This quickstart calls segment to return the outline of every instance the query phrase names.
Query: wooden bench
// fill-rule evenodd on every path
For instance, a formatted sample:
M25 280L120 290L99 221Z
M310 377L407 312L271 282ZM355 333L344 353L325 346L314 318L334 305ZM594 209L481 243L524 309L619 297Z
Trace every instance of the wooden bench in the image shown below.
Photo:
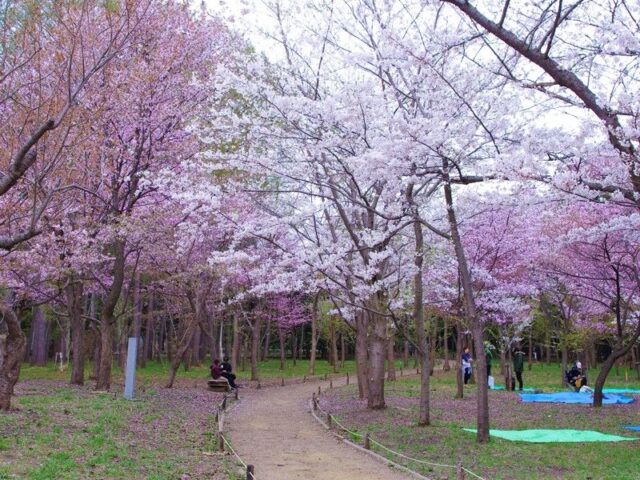
M210 379L207 381L209 390L219 392L230 392L230 387L229 383L227 379L222 377L218 379Z

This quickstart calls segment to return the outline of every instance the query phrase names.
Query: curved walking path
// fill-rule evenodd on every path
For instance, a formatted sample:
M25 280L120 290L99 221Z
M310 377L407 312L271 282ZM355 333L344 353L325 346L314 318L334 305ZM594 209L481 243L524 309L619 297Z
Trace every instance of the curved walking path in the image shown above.
M256 390L241 390L242 402L231 412L228 424L232 446L244 461L255 466L255 475L257 480L405 480L411 477L389 467L372 457L345 444L329 433L310 415L308 403L312 393L319 385L324 389L328 387L328 382L314 382Z

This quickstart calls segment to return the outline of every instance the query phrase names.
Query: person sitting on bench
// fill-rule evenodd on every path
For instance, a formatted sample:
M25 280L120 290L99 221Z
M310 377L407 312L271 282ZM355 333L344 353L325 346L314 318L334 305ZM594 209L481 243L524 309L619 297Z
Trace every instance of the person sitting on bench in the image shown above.
M232 389L236 389L237 387L236 382L235 384L236 375L232 373L232 366L229 362L228 357L224 357L223 363L220 366L222 371L221 376L227 379Z
M210 368L212 378L215 380L221 379L223 371L219 361L218 359L214 359L212 364Z

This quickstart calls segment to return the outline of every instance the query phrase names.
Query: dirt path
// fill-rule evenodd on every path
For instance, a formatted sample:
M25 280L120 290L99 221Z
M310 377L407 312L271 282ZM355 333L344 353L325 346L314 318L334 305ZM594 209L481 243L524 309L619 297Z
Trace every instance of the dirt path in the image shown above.
M394 470L366 454L346 445L330 434L308 413L308 402L312 392L320 385L323 389L329 384L316 382L280 387L275 387L258 390L241 390L242 401L231 413L228 423L232 444L238 453L246 462L254 465L257 480L405 480L411 477Z

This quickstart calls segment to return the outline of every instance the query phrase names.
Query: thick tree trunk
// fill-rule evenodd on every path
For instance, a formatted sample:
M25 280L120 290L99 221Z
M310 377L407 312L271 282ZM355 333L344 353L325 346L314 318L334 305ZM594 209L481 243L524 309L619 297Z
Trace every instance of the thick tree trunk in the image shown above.
M373 312L368 312L370 326L371 330L370 341L370 352L369 359L370 363L369 370L369 394L367 398L367 406L371 409L382 409L386 407L384 393L385 365L385 360L387 356L387 322L385 318ZM374 311L377 307L377 302L374 302Z
M66 299L67 309L69 316L71 328L73 358L70 384L84 385L84 376L85 358L84 345L85 323L83 316L83 283L72 279L66 289Z
M358 383L359 397L361 401L369 396L368 351L367 317L364 311L359 311L356 315L356 344L355 348L356 368Z
M11 398L14 391L14 387L18 380L19 376L21 363L25 354L26 340L24 333L22 331L18 318L10 307L6 305L0 304L0 315L3 319L7 328L7 334L5 338L0 337L0 411L6 411L10 409L11 405Z
M31 348L30 363L35 366L46 366L48 357L49 335L49 330L44 312L41 307L37 306L33 308L32 323Z
M124 280L125 259L125 244L124 240L116 240L113 246L114 257L113 274L113 282L110 287L102 309L101 320L101 341L99 367L96 384L96 390L109 390L111 383L113 329L115 322L115 309L120 297Z
M625 346L621 339L619 339L616 346L607 358L603 363L594 385L593 407L601 407L603 399L603 388L608 375L618 359L623 358L636 343L640 335L640 323L636 328L636 330Z
M309 372L308 370L309 375L315 375L315 369L317 349L318 334L317 327L319 313L318 309L319 297L319 293L315 295L312 308L311 325L311 338L310 351Z

